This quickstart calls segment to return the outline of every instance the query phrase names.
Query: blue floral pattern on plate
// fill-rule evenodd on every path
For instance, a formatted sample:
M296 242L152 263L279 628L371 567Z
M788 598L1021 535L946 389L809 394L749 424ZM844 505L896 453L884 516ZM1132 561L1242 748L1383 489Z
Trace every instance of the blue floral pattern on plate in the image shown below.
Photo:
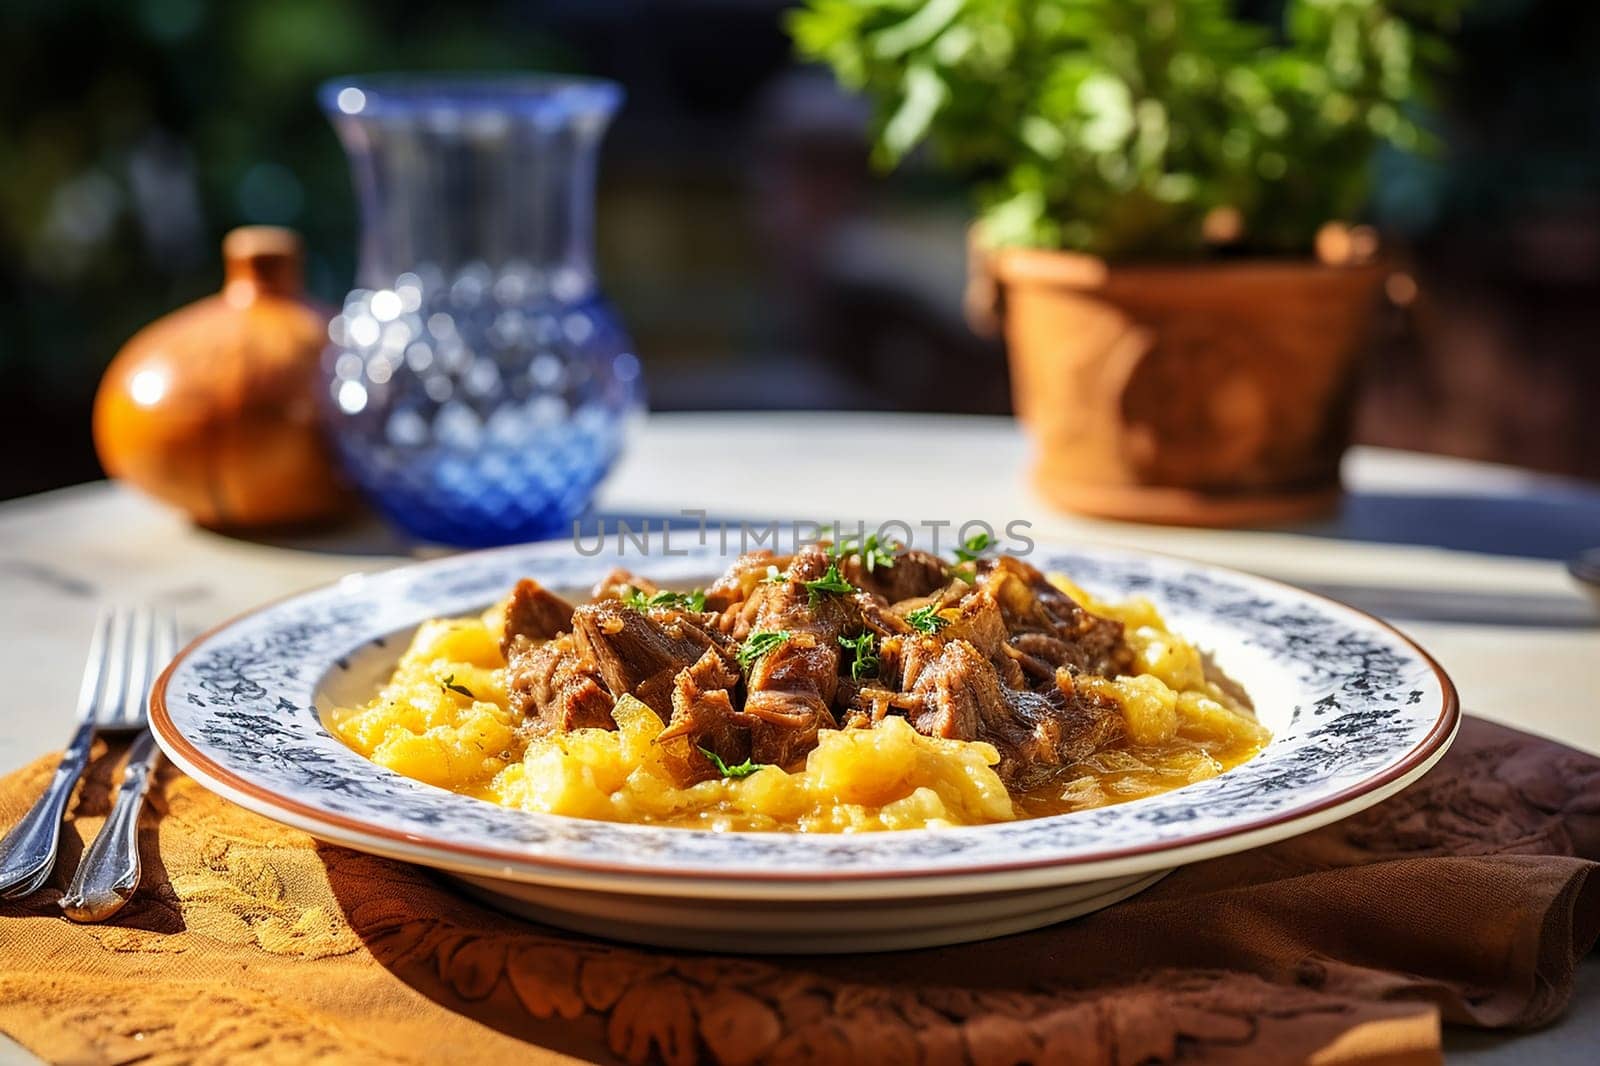
M156 719L158 738L180 766L254 810L313 829L339 824L360 834L500 860L507 870L599 869L623 874L759 879L965 875L979 871L1093 862L1134 853L1158 852L1314 815L1391 782L1440 752L1454 730L1457 702L1448 680L1428 657L1396 631L1355 610L1272 581L1174 558L1106 549L1041 545L1029 561L1105 597L1147 596L1164 612L1172 628L1214 653L1220 666L1249 690L1275 738L1260 756L1228 773L1154 797L1072 814L988 826L844 836L709 832L597 822L510 810L421 783L368 762L328 733L316 703L324 678L372 644L397 658L413 626L428 618L473 613L504 594L518 578L532 575L553 588L586 589L620 561L671 587L702 583L728 561L711 547L668 558L580 557L567 542L497 549L353 578L259 610L204 636L174 663L162 685ZM351 832L330 828L329 837L350 840Z

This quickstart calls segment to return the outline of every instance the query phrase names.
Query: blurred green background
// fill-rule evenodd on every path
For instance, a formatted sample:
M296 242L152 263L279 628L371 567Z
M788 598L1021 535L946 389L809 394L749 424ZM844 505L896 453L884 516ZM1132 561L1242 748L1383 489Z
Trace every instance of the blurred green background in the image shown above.
M966 193L917 159L887 178L869 169L867 107L840 92L826 73L797 66L781 27L782 3L753 0L584 0L435 4L274 0L8 0L0 21L0 389L9 402L1 430L0 499L99 476L88 433L90 398L105 363L141 324L218 287L221 234L241 223L287 224L306 235L313 294L335 302L352 277L356 222L344 159L312 96L325 77L360 70L578 70L620 80L630 97L604 148L598 218L603 281L636 337L656 409L809 407L1006 411L1004 355L960 322ZM1458 67L1443 100L1444 153L1432 163L1381 159L1373 215L1421 297L1389 314L1360 422L1364 440L1492 458L1600 478L1600 430L1588 410L1600 389L1600 113L1600 10L1575 0L1480 0L1457 37ZM1262 1L1240 7L1270 22L1278 5Z

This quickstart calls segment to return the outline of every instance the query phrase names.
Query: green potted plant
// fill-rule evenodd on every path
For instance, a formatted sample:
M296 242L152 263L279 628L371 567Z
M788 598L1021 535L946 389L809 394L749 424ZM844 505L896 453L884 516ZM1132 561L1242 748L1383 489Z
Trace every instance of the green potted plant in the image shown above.
M808 0L788 18L800 54L829 64L845 86L866 93L877 105L876 160L892 167L922 144L973 181L979 215L973 230L975 292L993 292L1012 362L1014 405L1039 447L1035 482L1048 497L1067 507L1107 516L1208 524L1287 518L1325 507L1335 500L1361 346L1382 278L1371 230L1353 224L1365 206L1374 155L1384 146L1415 152L1429 142L1416 117L1429 74L1445 59L1440 33L1459 9L1459 0L1285 0L1280 25L1247 20L1222 0Z

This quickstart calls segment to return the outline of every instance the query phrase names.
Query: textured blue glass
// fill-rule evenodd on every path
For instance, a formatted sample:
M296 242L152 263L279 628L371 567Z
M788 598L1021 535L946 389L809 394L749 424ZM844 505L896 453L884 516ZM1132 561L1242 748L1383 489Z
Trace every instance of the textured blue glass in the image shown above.
M357 282L331 326L322 366L323 409L341 459L353 479L388 518L419 537L459 545L504 544L550 536L569 529L620 452L630 417L644 406L640 368L628 335L599 291L592 256L593 178L599 141L622 96L618 87L603 81L550 78L429 78L394 76L335 80L318 95L349 156L363 223Z

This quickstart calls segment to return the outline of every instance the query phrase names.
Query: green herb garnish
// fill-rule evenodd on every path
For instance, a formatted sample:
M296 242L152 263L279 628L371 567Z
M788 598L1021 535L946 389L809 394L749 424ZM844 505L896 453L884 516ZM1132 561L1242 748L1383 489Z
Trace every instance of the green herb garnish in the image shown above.
M905 621L919 631L930 634L936 633L950 624L949 620L937 614L938 604L929 604L906 613L904 617Z
M698 613L705 611L706 599L703 590L697 589L687 594L663 590L648 596L641 590L631 586L622 597L624 603L642 613L652 609L676 608Z
M835 560L842 560L852 555L859 555L866 570L871 573L880 567L887 569L893 567L896 550L896 546L881 540L875 532L859 540L853 537L845 537L833 545L829 553Z
M995 539L987 532L981 532L970 537L959 547L954 550L955 557L962 562L974 562L985 555L988 550L996 545Z
M855 587L843 578L836 563L830 563L822 577L803 583L808 593L810 607L816 607L823 593L849 594L856 591Z
M790 631L756 631L749 634L737 653L736 658L742 670L747 673L758 660L790 639L792 635Z
M762 583L773 584L783 584L787 583L787 576L775 565L768 565L766 574L761 580Z
M858 681L877 674L880 665L877 653L877 638L874 633L867 631L854 638L850 638L840 635L837 639L841 646L854 652L854 660L851 665L851 678Z
M441 691L448 691L456 693L469 699L476 699L474 693L466 686L456 683L453 673L444 677L440 683Z
M743 763L730 766L721 758L713 752L703 747L697 747L700 752L711 761L722 777L733 779L743 779L770 765L753 763L748 757Z

